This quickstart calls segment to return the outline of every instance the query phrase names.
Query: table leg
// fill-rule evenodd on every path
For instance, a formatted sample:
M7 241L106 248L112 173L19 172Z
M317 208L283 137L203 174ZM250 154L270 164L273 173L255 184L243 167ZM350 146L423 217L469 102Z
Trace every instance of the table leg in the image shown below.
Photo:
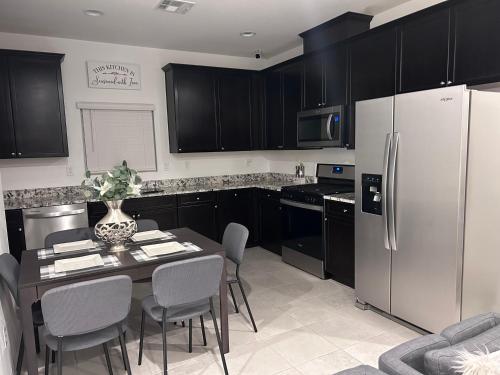
M227 261L224 256L225 264L223 268L222 275L219 292L220 306L220 324L222 344L224 353L229 353L229 338L228 315L228 307L227 284L226 266Z
M35 345L35 340L33 327L32 306L36 299L36 293L35 288L21 288L19 291L20 308L21 316L21 327L23 331L25 351L24 352L24 363L29 375L34 375L38 374L37 357Z

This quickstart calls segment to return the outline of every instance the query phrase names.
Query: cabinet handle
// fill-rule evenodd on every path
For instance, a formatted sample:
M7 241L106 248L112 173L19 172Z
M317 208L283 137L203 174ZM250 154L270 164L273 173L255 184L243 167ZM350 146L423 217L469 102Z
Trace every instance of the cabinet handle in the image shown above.
M217 209L219 207L216 205L214 205L214 208Z
M277 146L278 149L281 149L285 146L282 145Z
M18 152L18 156L21 156L23 154L20 152Z
M178 151L182 151L182 148L178 148Z
M343 209L343 212L346 213L349 211L347 209Z
M442 81L441 80L440 85L444 86L442 85L445 85L445 81Z
M237 197L239 195L236 193L234 193L234 196Z
M452 81L448 81L447 84L449 85L453 83Z
M318 103L318 107L321 107L322 103Z
M328 218L325 217L324 221L326 222L327 220L328 222Z
M13 152L12 151L11 156L16 156L16 154L17 153Z
M132 217L134 219L136 219L136 215L133 214Z
M200 200L200 198L198 197L196 197L196 200Z
M18 229L19 232L22 232L23 230L20 226Z
M222 152L224 149L224 147L221 147Z
M140 218L142 216L139 214L137 214L137 218Z

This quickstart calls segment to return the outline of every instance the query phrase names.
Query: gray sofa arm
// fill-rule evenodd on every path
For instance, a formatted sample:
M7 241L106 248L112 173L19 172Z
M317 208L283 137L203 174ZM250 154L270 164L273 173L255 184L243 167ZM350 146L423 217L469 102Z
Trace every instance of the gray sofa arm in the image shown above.
M442 331L441 336L445 337L449 341L451 345L453 345L474 337L500 324L500 315L493 313L486 313L464 320L449 327Z
M439 335L434 334L417 338L394 348L383 354L379 359L379 369L384 372L390 375L420 375L424 374L424 355L427 351L449 347L450 345L447 339Z

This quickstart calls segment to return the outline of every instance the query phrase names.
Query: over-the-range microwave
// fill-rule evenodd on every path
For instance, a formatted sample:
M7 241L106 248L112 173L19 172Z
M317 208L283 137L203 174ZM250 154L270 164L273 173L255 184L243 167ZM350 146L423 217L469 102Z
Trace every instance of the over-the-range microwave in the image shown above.
M297 115L297 143L298 147L343 147L344 106L334 106L330 107L299 112Z

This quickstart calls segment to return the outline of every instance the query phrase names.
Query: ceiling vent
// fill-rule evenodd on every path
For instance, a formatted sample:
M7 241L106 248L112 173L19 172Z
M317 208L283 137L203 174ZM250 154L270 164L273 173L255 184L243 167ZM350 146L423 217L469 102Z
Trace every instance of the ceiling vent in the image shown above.
M196 4L194 1L180 0L162 0L160 4L159 5L159 9L161 9L171 13L185 14Z

